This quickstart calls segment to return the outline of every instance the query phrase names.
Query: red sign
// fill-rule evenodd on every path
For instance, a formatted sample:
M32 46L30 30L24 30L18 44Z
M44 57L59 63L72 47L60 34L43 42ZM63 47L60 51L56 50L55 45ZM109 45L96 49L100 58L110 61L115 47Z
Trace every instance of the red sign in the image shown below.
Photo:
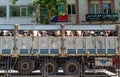
M60 22L67 22L68 20L68 15L60 15L58 16L57 17L57 21Z

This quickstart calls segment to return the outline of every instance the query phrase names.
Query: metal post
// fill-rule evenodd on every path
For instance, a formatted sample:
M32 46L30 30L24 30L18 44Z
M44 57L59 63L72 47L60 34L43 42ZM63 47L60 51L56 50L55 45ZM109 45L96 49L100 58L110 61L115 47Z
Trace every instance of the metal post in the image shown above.
M32 43L29 54L33 54L33 50L34 44L34 35L32 35ZM32 34L34 30L34 25L33 27Z
M118 55L120 52L120 25L117 25L117 36L118 34L117 38L118 44L117 42L118 46L117 44L118 47L117 50L118 48L117 53Z
M95 46L96 56L98 52L97 49L98 48L97 44L98 46L97 41L97 37L93 37L95 38Z
M104 37L105 47L105 53L107 56L108 52L107 43L107 37L108 36Z
M16 57L18 53L18 45L17 47L18 39L18 30L19 26L20 25L16 24L14 26L15 31L14 29L14 40L13 38L14 42L13 53L15 53L11 56Z
M7 74L6 77L11 77L11 71L9 72L9 67L12 67L10 66L10 62L11 60L10 60L10 57L7 57L7 63L6 63L7 65L6 66L8 67L6 68L6 73ZM10 70L11 70L11 69Z
M85 61L83 56L81 57L82 59L82 70L81 77L85 77Z
M65 43L64 45L65 37L65 29L64 31L65 27L62 23L61 25L61 55L62 57L65 56L65 52L66 54L65 49Z

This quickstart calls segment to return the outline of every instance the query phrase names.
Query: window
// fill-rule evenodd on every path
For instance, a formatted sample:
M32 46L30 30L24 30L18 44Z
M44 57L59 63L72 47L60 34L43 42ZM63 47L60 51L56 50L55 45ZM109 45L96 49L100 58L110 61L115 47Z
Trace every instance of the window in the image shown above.
M28 16L28 10L27 12L28 8L29 7L20 7L20 16Z
M111 13L111 4L109 3L103 3L103 13Z
M6 15L6 6L0 6L0 17L5 17Z
M73 4L69 5L68 6L68 14L76 14L76 6Z
M31 5L33 6L28 6L28 10L27 8L28 12L28 16L33 16L33 12L36 10L36 6Z
M20 8L19 10L20 6L10 6L10 16L20 16Z
M36 7L34 6L10 6L10 16L32 16L33 15L33 11L35 11Z
M88 1L88 6L91 6L89 7L88 8L89 12L92 14L96 14L103 13L107 14L112 13L113 9L112 11L112 8L115 9L113 5L112 4L112 0L88 0L89 2ZM113 0L113 1L114 1L115 0Z
M100 13L99 4L92 3L91 6L91 13L94 14Z

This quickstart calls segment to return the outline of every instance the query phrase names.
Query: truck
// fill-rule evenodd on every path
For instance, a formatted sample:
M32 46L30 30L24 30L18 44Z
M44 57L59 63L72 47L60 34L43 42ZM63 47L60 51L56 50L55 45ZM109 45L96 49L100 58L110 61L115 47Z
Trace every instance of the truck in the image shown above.
M30 74L35 70L40 70L41 75L42 74L53 75L59 74L61 69L65 76L66 75L77 75L84 74L87 69L104 68L105 68L110 71L115 72L115 67L116 63L114 63L115 59L119 57L120 53L120 44L119 46L120 40L120 29L119 25L109 25L111 24L105 25L87 25L59 24L43 25L45 24L0 24L0 29L1 33L0 40L0 69L12 69L16 70L21 74L25 75ZM36 34L34 36L34 33L40 33L40 35ZM107 35L110 33L109 32L113 34L114 35ZM22 34L24 33L28 34L26 35ZM72 34L71 32L73 32L73 36ZM104 34L107 33L108 33L108 34ZM7 66L5 65L8 64Z

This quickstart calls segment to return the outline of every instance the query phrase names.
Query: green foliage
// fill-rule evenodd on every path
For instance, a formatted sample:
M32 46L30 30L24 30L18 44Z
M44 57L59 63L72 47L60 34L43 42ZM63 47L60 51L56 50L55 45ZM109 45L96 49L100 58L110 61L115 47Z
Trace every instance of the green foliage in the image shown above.
M49 24L50 23L50 19L54 17L55 16L65 14L65 8L66 6L65 1L67 0L36 0L38 1L34 1L33 4L36 4L34 5L39 4L40 4L40 8L41 6L40 11L40 15L41 13L40 19L43 20L39 23L45 23Z
M52 11L54 13L58 13L59 11L58 6L60 6L65 9L65 0L36 0L38 1L34 1L33 4L41 4L39 5L43 8L47 8L47 9Z
M12 2L11 0L12 4L14 4L19 0L12 0Z

